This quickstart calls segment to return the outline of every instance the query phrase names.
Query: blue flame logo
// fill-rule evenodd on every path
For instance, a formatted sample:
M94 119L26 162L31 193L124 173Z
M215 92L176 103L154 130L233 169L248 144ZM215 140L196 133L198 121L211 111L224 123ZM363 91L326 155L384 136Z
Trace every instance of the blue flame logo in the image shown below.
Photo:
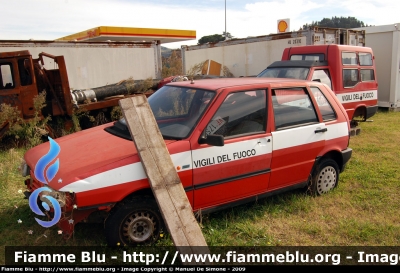
M48 137L50 144L50 149L48 153L40 158L37 163L35 167L34 174L36 178L36 179L45 184L48 184L54 177L58 171L59 167L59 159L56 160L56 162L49 166L46 171L46 178L44 173L47 165L56 158L60 151L60 147L59 146L52 138Z
M41 197L42 200L45 199L50 202L54 210L54 215L53 220L49 221L43 221L37 218L35 218L38 223L42 226L47 228L53 226L60 220L61 216L61 209L60 205L56 199L48 194L53 191L48 187L44 186L35 190L29 197L29 205L32 211L38 215L45 216L45 214L42 210L50 211L50 207L48 203L44 201L41 202L42 209L38 207L41 200L38 200L39 194L42 192L44 192ZM40 158L37 163L35 167L34 174L37 180L45 184L50 183L57 173L59 169L59 160L60 159L56 158L60 151L60 147L52 138L48 137L50 145L49 152ZM49 165L55 158L56 160L53 164Z

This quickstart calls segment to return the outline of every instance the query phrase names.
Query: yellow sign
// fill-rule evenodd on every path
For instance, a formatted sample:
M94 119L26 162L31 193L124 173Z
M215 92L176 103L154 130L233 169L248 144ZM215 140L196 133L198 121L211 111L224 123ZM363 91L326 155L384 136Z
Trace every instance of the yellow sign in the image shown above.
M289 32L290 30L290 19L280 19L279 21L278 19L277 25L277 29L278 33Z

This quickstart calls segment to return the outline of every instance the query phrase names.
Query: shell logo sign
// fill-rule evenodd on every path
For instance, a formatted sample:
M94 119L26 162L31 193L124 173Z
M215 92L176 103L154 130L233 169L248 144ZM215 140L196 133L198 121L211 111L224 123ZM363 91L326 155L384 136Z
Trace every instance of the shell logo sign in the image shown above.
M290 19L281 19L277 21L277 31L278 33L289 32L290 30Z

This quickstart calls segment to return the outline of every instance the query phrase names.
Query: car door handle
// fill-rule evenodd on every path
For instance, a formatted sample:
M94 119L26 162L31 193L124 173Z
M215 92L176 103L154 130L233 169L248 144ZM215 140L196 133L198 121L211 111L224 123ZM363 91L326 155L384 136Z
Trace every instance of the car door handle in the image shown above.
M322 129L319 128L317 129L313 132L318 133L322 133L327 131L327 128L324 128Z
M266 146L266 141L267 143L271 142L271 139L269 138L265 139L259 139L257 143L259 146Z

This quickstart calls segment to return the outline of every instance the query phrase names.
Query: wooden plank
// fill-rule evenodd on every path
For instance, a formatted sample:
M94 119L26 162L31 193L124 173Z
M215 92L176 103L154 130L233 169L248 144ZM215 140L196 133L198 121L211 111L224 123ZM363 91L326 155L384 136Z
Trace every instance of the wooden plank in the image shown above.
M181 253L193 254L200 253L209 253L208 247L200 228L194 215L191 206L176 170L150 107L144 94L120 100L119 102L124 117L148 178L151 187L169 232L175 245Z

